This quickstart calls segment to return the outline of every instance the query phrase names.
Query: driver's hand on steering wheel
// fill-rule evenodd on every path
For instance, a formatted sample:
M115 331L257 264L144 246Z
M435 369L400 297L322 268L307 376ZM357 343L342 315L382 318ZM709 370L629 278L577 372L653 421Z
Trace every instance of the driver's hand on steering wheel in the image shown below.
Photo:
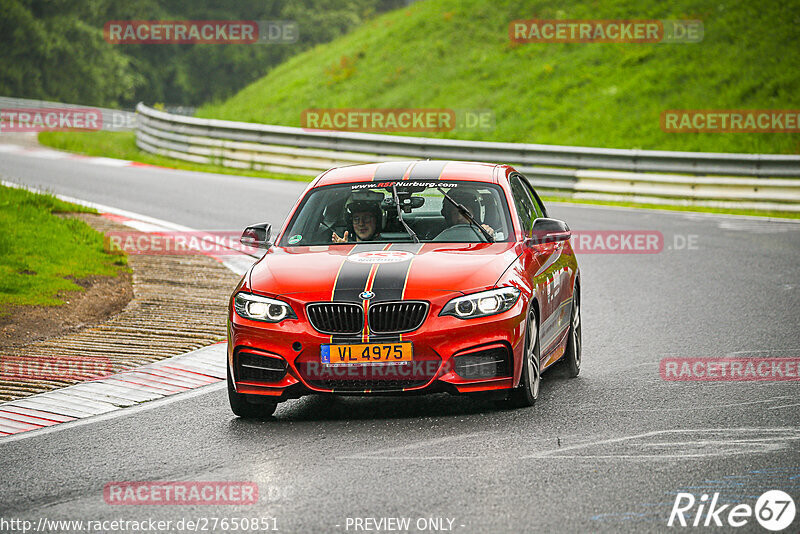
M334 243L343 243L348 241L349 235L349 231L345 231L343 237L339 237L337 233L333 232L331 240Z
M494 229L493 229L487 224L481 224L482 228L490 235L493 237L494 237L495 233Z

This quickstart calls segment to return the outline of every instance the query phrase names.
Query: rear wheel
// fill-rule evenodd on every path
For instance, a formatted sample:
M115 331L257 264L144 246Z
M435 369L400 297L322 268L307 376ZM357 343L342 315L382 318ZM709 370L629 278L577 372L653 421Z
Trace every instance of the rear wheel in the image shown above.
M573 297L573 302L570 327L564 360L568 378L573 378L579 375L581 365L582 347L580 304L580 295L576 288Z
M522 373L519 386L512 391L508 400L509 407L518 408L533 406L538 397L541 379L540 360L540 347L537 317L532 309L527 320L525 339L525 348L523 358Z
M228 395L231 409L235 415L244 418L263 418L271 416L277 408L277 402L265 398L263 402L257 403L253 403L248 400L247 395L238 393L235 390L229 367L227 373L227 381Z

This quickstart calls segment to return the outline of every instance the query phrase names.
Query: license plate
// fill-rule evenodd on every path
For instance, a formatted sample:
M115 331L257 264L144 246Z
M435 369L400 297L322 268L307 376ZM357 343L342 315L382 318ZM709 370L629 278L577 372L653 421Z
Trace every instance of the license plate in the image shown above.
M401 343L375 344L333 344L321 346L321 362L328 365L383 364L404 364L413 360L412 342L403 342Z

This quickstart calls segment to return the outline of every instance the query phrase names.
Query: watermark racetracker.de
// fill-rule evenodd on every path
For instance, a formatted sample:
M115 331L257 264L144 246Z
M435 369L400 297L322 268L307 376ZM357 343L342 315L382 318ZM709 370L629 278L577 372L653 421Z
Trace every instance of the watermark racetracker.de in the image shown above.
M0 111L0 133L21 132L64 131L76 130L81 131L95 131L103 128L103 114L101 110L93 108L58 107L50 108L5 108Z
M456 131L493 131L495 127L495 115L492 110L484 109L407 108L329 108L321 109L313 108L304 110L301 114L301 127L308 130L367 132L443 132Z
M665 249L671 251L679 251L683 250L692 251L699 249L699 236L695 234L672 234L672 244L665 244L666 238L662 232L653 230L572 230L571 235L572 249L579 254L655 254L662 253ZM543 236L534 236L543 241L547 241L547 234Z
M135 113L129 111L93 108L68 105L60 106L52 104L45 104L44 106L34 107L4 108L0 109L0 133L17 133L53 131L95 131L99 130L114 131L131 130L135 128Z
M222 516L215 514L210 516L194 516L167 520L150 517L135 519L59 519L40 517L36 520L0 517L0 532L7 533L19 532L26 534L30 532L45 533L90 533L94 534L129 533L154 534L191 532L263 532L280 530L277 518L273 516L258 515L246 516Z
M694 357L667 357L660 360L659 371L662 379L666 381L800 381L800 357L710 357L706 358Z
M106 504L113 506L151 506L155 505L180 506L249 506L261 503L274 503L291 498L288 488L270 485L265 492L261 492L257 483L249 481L115 481L106 483L103 489L103 498ZM244 531L272 531L279 530L276 516L262 514L263 510L256 514L247 514L240 517L222 517L218 514L208 517L183 518L179 520L170 520L169 525L161 528L170 531Z
M696 110L664 110L660 116L660 125L662 130L668 133L800 133L800 110Z
M0 380L4 380L81 381L105 377L112 374L112 361L105 357L61 355L57 357L53 356L43 356L33 357L21 355L5 355L0 358Z
M574 252L582 254L651 254L663 252L663 234L658 231L638 230L626 231L578 230L571 233L572 245Z
M268 21L236 20L113 20L105 23L103 32L105 40L112 44L291 44L297 42L299 35L297 22L284 20Z
M702 41L704 36L703 22L699 20L606 20L596 19L574 20L546 19L532 19L530 20L515 20L510 23L508 29L510 41L517 43L696 43Z
M104 501L110 505L252 505L259 502L259 487L255 482L236 481L126 481L124 482L110 482L105 485L103 491Z
M256 248L241 244L241 231L174 231L150 233L119 231L110 231L105 234L105 248L111 252L122 252L133 255L216 255L251 254L255 252Z

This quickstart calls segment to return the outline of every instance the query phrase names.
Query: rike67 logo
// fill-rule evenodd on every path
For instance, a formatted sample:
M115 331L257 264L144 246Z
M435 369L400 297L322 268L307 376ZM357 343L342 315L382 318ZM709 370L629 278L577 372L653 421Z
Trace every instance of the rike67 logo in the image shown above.
M757 522L764 528L771 531L781 531L791 525L795 518L796 512L795 504L791 496L781 490L771 490L762 494L757 500L754 507L745 503L718 505L720 493L714 493L709 502L709 495L704 494L698 499L691 493L678 493L668 520L667 526L698 527L720 526L741 527L747 525L754 516Z

